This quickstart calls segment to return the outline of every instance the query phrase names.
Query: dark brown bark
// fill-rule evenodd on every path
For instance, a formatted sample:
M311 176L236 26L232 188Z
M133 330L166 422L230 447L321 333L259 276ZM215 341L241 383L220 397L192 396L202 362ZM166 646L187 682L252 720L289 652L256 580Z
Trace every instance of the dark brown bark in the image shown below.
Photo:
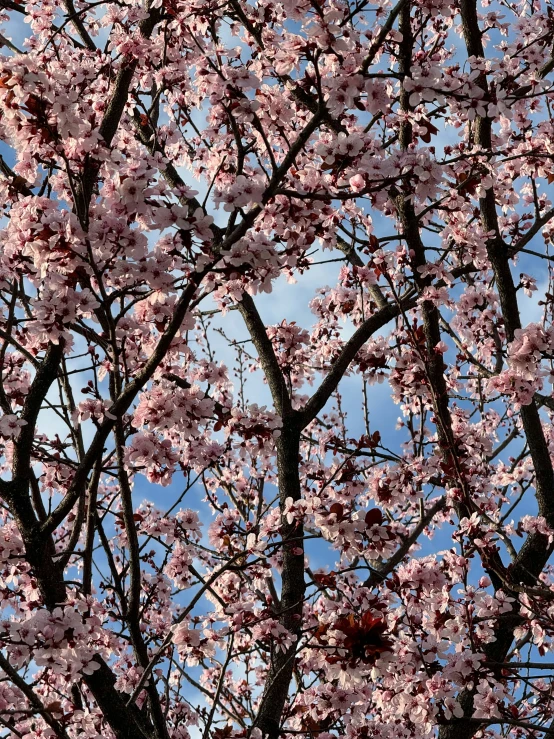
M33 509L30 494L30 475L35 424L47 393L56 378L63 351L63 346L51 344L39 366L28 393L21 416L27 423L14 445L14 476L11 482L3 482L1 493L7 502L20 530L25 547L25 554L36 580L45 606L51 610L66 600L66 589L63 577L63 570L56 561L54 544L50 532L43 532ZM92 674L83 678L104 713L106 719L119 739L150 739L153 735L143 729L143 721L138 722L138 712L125 707L124 701L114 688L115 678L107 665L97 656L101 668ZM30 696L31 704L38 705L37 701Z
M295 522L289 524L283 516L282 523L282 555L283 559L281 596L278 614L279 622L292 634L300 638L302 622L302 613L305 590L304 563L303 526ZM287 651L275 651L272 647L270 666L259 710L254 725L262 730L263 735L269 739L278 739L295 663L297 644L293 643ZM282 434L277 443L277 452L280 504L283 509L287 498L297 501L301 496L299 473L299 453L300 429L296 419L283 420Z
M128 545L128 566L129 584L126 596L122 605L133 647L138 664L145 670L148 666L150 659L140 628L141 568L140 552L133 507L132 492L124 462L125 439L122 420L118 418L116 422L114 431L122 512ZM168 733L158 692L154 683L151 679L146 689L151 718L155 731L155 736L159 739L168 739Z
M139 62L138 58L124 58L115 79L113 90L108 103L106 111L99 129L99 133L107 147L111 145L120 123L122 115L128 100L129 89ZM84 230L88 230L90 203L99 172L99 162L90 157L85 167L76 194L75 208ZM150 3L147 3L148 17L141 21L139 25L139 31L144 38L149 39L161 17L160 9L150 9Z
M425 344L422 356L425 366L428 384L432 399L438 438L442 449L442 455L446 463L454 469L455 473L451 482L464 488L463 475L456 457L456 447L449 407L448 392L444 371L445 366L441 352L437 351L437 346L441 340L440 322L438 309L432 301L424 300L421 304L421 314ZM396 206L404 237L411 256L413 276L419 293L422 293L429 283L429 278L423 278L420 269L427 264L426 249L421 237L419 220L414 210L412 192L401 191L396 197ZM399 29L403 39L400 45L399 71L403 78L410 75L414 48L411 15L411 3L407 2L400 11ZM413 131L411 123L404 119L400 124L399 141L401 147L405 152L412 143ZM403 112L410 113L409 95L402 84L400 95L400 105ZM463 505L463 513L467 513L467 508Z

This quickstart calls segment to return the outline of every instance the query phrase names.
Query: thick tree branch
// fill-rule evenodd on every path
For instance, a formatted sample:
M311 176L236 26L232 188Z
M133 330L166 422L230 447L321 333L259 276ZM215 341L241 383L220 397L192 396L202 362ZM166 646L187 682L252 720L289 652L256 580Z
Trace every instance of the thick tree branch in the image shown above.
M280 604L278 609L279 621L296 639L288 649L284 650L272 646L270 664L259 709L254 725L262 730L265 739L278 739L285 705L293 672L297 645L302 633L302 614L305 590L304 564L303 525L297 521L289 523L282 513L281 535L282 539L282 584ZM282 512L287 500L298 501L301 497L301 490L299 473L300 451L300 433L296 419L284 419L282 431L277 443L277 453L279 496Z
M249 294L244 293L238 305L240 311L258 354L262 367L268 383L277 412L282 416L289 416L292 411L291 401L284 377L279 365L272 345L253 299Z
M139 62L139 58L124 58L121 62L107 107L99 129L99 133L106 146L110 147L119 126L122 115L128 100L129 89ZM88 230L89 216L88 212L99 169L99 162L90 158L85 166L76 195L75 207L84 228ZM146 39L150 38L156 25L160 21L161 13L159 8L152 9L147 1L148 16L139 23L139 32Z
M31 463L31 453L35 435L36 422L46 396L52 384L56 378L63 353L63 343L50 344L41 363L36 372L35 377L28 392L21 414L21 419L26 425L22 428L16 443L14 451L13 471L14 479L27 479Z

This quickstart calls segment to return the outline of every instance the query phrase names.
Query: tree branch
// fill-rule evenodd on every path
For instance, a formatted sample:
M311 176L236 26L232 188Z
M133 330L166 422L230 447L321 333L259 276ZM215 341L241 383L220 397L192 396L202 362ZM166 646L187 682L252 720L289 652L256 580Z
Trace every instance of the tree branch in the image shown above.
M279 365L271 342L267 335L266 329L260 316L253 299L249 294L244 293L238 304L238 308L243 318L256 349L273 398L276 410L282 417L290 415L292 411L291 401L284 377Z
M299 412L299 420L302 428L306 427L316 416L325 405L327 401L337 387L348 367L365 343L374 333L382 328L390 321L405 311L414 307L417 303L417 297L410 297L396 304L389 304L367 319L363 323L346 343L339 356L333 363L330 370L318 389L306 404Z

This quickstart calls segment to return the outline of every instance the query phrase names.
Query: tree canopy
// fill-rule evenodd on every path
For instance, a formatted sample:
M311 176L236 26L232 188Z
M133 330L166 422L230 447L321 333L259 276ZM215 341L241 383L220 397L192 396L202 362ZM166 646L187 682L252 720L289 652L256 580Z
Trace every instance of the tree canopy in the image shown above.
M25 739L414 739L529 738L554 736L554 572L549 560L554 547L554 291L552 283L554 148L554 8L544 0L233 0L0 0L0 616L0 736Z

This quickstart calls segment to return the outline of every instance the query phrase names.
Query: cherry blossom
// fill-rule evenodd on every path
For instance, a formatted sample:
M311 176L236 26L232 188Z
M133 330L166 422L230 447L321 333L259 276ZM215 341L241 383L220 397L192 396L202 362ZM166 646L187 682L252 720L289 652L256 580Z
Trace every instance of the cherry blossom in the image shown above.
M473 739L532 739L552 729L554 489L554 296L551 246L554 240L553 19L549 2L289 0L147 0L139 3L5 0L0 9L0 573L0 722L2 736L110 739Z

